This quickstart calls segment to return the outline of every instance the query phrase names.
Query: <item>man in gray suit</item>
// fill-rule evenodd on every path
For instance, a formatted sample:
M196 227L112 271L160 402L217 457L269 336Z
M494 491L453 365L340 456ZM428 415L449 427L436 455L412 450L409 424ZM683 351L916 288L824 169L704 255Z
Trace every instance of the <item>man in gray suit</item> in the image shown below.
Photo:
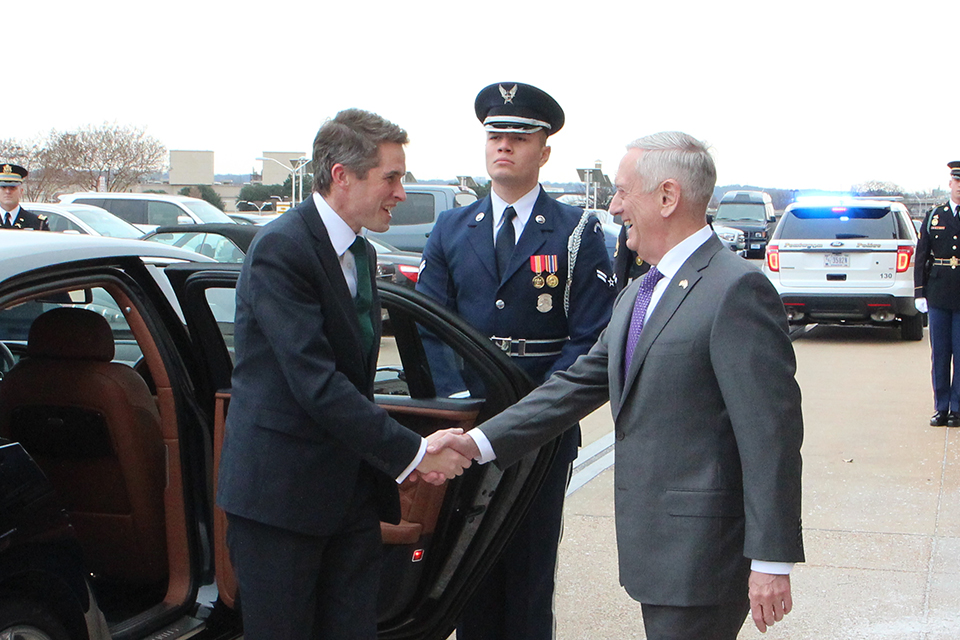
M465 435L447 437L430 447L451 446L483 463L493 459L504 468L551 439L609 399L616 432L615 498L620 581L630 596L641 603L647 639L734 640L749 610L760 632L781 619L792 607L789 574L792 564L804 560L801 532L801 463L802 419L795 361L784 311L775 289L760 271L724 248L704 219L717 177L714 163L704 144L681 132L666 132L633 141L619 167L611 213L621 215L628 230L627 246L655 268L626 288L617 301L610 324L590 351L507 411Z

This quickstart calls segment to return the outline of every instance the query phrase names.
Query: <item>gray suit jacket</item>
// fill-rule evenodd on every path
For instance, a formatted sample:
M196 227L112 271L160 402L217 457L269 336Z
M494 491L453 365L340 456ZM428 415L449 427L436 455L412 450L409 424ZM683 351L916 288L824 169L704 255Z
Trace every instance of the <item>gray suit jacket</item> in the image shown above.
M782 305L774 287L760 271L725 249L717 238L710 238L685 263L671 281L644 328L628 373L622 373L625 343L639 282L635 282L620 295L609 325L591 351L517 404L480 427L492 443L499 466L509 465L609 399L616 429L615 499L621 584L633 598L643 603L676 606L707 606L744 598L751 559L794 563L804 560L801 532L801 462L802 420L799 388L794 377L796 366Z

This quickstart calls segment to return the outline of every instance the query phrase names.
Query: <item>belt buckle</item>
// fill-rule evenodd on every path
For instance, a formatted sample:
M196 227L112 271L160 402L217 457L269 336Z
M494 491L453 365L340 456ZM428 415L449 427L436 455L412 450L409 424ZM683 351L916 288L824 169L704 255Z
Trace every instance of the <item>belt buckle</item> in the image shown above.
M510 337L506 338L492 337L491 339L498 348L505 353L509 354L512 341Z

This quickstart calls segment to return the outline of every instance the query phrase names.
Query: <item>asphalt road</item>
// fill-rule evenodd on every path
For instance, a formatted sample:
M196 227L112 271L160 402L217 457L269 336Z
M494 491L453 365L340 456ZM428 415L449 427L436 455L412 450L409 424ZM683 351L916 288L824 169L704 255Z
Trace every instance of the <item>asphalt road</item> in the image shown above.
M818 327L794 340L805 420L803 521L807 562L793 569L794 612L763 635L748 620L739 639L793 640L949 640L960 639L960 429L927 427L932 408L928 342L902 342L896 330L862 328ZM559 640L644 638L639 606L618 585L614 527L612 469L607 469L569 495L566 505L564 538L561 543L556 604ZM602 439L613 428L608 413L602 409L585 423L586 446Z

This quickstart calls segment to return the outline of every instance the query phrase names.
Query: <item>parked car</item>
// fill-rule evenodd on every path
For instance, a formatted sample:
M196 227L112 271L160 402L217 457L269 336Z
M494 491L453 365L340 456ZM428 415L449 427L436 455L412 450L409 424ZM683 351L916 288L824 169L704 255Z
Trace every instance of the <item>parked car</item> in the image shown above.
M142 236L143 240L154 242L191 250L223 263L242 263L252 241L260 229L260 225L228 224L203 224L201 225L179 225L160 227ZM400 251L379 241L368 238L377 252L377 277L414 289L419 274L421 258L420 254Z
M789 204L780 220L768 245L764 269L779 292L791 323L869 324L899 327L903 340L920 340L923 336L923 316L915 309L913 272L917 235L906 206L898 202L834 198L819 198Z
M242 634L235 580L225 546L225 517L213 504L224 421L229 408L235 292L239 265L219 264L197 253L155 243L74 235L4 231L0 232L0 506L0 637L63 639L236 638ZM503 472L494 465L475 465L442 488L415 482L402 485L403 523L383 526L384 561L378 620L381 638L436 640L447 639L469 594L506 541L538 487L556 448L551 443ZM532 383L497 347L448 310L407 289L383 282L378 287L395 332L381 344L375 400L406 426L424 435L453 424L469 429L501 411L532 389ZM421 341L425 331L443 341L467 376L482 382L484 393L461 400L437 396Z
M776 224L776 218L771 197L763 191L729 191L724 194L713 218L713 222L725 226L739 229L744 232L747 244L746 249L748 258L763 258L768 239Z
M87 204L103 208L146 232L160 226L166 226L178 224L225 223L234 222L224 212L204 200L187 196L147 193L100 192L86 192L61 195L60 202Z
M233 221L240 224L255 225L259 225L261 226L270 222L277 218L279 214L273 213L264 214L258 213L244 212L232 212L227 214Z
M458 186L444 185L427 185L416 183L404 185L407 199L397 204L392 213L392 221L388 231L380 233L368 232L368 237L385 242L402 250L422 253L427 239L432 231L438 215L443 211L475 202L478 196L471 191Z
M717 224L711 224L715 233L730 250L740 254L746 258L746 238L745 234L742 230L732 227L728 227Z
M21 203L24 209L47 216L48 223L51 231L133 239L142 236L142 231L118 217L99 207L84 204L70 203L53 204L45 203Z

